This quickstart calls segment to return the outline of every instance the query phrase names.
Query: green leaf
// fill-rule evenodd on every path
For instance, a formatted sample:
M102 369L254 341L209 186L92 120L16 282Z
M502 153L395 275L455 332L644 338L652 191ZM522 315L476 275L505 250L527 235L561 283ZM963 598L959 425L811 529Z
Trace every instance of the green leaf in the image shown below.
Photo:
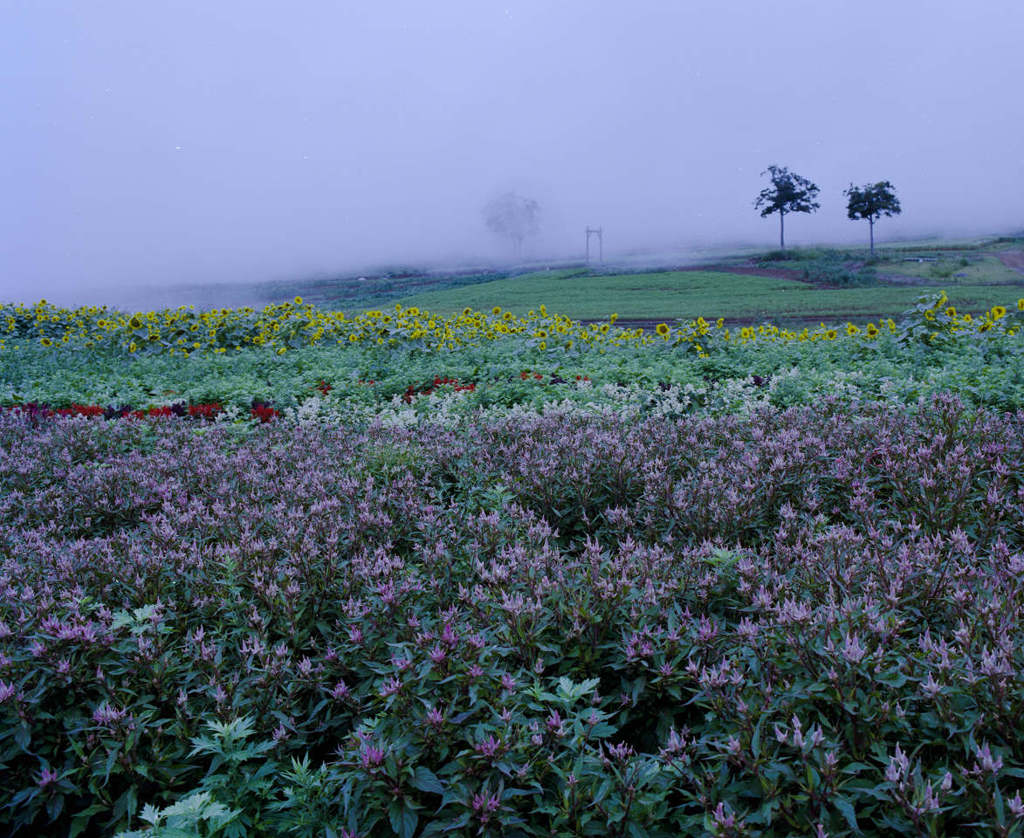
M388 811L389 818L393 831L403 838L412 838L415 832L418 821L418 816L408 801L395 800L390 805Z
M844 797L840 796L836 796L833 800L836 807L844 817L850 828L856 834L860 832L858 825L854 807L850 801Z
M438 794L444 794L444 786L441 780L429 769L424 766L418 766L415 770L414 775L410 782L413 787L424 792Z

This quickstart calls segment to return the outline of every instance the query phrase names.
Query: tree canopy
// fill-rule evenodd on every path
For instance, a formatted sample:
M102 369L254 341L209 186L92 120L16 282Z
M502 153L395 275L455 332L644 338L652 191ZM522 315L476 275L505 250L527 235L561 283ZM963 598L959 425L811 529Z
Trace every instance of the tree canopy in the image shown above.
M820 205L816 200L820 188L809 180L790 171L785 167L771 165L761 175L769 174L771 185L762 190L755 201L755 208L761 210L761 216L765 217L776 212L780 214L780 248L785 250L784 237L784 214L796 212L810 213L819 209Z
M843 194L848 197L847 213L850 220L869 220L871 254L874 252L873 225L880 216L890 217L902 213L899 201L895 194L893 185L888 181L881 181L861 187L856 187L851 183L849 187Z

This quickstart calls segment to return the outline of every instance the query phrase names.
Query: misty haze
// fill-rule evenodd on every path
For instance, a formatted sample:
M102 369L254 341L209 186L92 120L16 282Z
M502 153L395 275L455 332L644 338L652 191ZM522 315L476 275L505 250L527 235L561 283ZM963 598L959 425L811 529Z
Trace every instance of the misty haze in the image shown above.
M905 211L877 226L880 241L923 236L963 236L1017 230L1024 222L1024 155L1017 92L1024 73L1024 9L1019 2L956 3L788 2L769 4L564 2L314 3L295 8L260 2L147 4L26 0L8 3L0 14L3 202L0 211L0 297L10 300L185 302L170 286L356 275L397 267L455 268L580 259L586 227L602 227L608 260L649 255L651 264L684 263L705 247L720 245L771 246L777 239L776 218L761 219L751 206L769 164L787 166L821 186L820 212L790 219L791 244L864 243L866 231L846 218L843 188L887 179L897 187ZM484 224L483 208L508 191L538 203L538 228L518 252Z

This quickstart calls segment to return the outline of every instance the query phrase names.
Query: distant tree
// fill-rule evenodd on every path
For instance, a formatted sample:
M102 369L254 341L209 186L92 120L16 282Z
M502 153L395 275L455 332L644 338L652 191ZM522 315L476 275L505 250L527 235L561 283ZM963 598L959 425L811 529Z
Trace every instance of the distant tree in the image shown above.
M809 213L817 210L820 206L815 199L819 191L818 186L803 177L790 172L787 168L773 165L760 174L770 175L771 185L762 190L754 203L755 208L761 210L761 216L765 217L776 212L780 214L780 249L785 251L784 236L784 217L786 213L800 212Z
M536 234L539 228L540 207L536 201L519 195L514 192L507 192L491 200L483 209L484 223L489 230L499 235L508 236L511 241L516 258L521 258L524 240L529 236Z
M901 206L895 194L893 185L887 181L883 181L873 184L868 184L862 187L856 187L851 183L849 188L842 193L848 197L848 218L855 220L868 220L870 235L870 253L874 255L874 248L873 227L876 220L882 216L890 217L901 213Z

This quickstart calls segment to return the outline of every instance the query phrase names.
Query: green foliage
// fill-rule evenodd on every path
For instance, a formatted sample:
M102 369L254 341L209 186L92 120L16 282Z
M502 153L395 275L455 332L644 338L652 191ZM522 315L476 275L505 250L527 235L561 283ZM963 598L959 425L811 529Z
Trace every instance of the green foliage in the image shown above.
M782 405L812 403L841 383L851 397L870 398L877 394L910 403L939 386L954 389L972 402L993 406L1011 405L1020 393L1021 337L1005 335L1024 315L1014 306L985 339L949 332L954 320L945 312L955 298L947 300L931 322L920 313L934 304L934 294L926 305L914 303L914 329L941 332L926 355L908 354L901 339L878 320L882 333L872 341L860 336L832 341L727 343L703 337L706 359L667 344L648 347L617 347L615 351L540 349L532 340L506 340L441 352L364 346L297 349L282 355L254 349L226 355L124 357L117 353L93 351L87 359L79 352L30 347L0 352L0 405L40 403L60 408L75 404L148 406L218 402L227 408L220 421L251 423L250 408L254 398L313 419L366 423L383 416L425 421L440 414L467 420L478 410L507 410L518 407L538 411L551 401L631 410L655 399L650 409L693 412L734 410L774 392L751 384L751 375L771 380L773 387L799 388L802 401L775 392L770 398ZM471 391L432 383L439 377L475 385ZM415 463L381 449L380 458L415 468ZM822 252L816 259L834 265L843 257ZM330 384L328 393L317 388L322 381ZM974 382L967 390L956 381ZM416 397L404 399L412 386ZM921 289L908 289L917 298Z
M821 205L815 200L820 188L807 179L791 172L785 167L771 165L761 175L768 174L772 185L762 190L755 201L755 208L761 210L761 217L776 213L791 213L796 212L809 213L817 210Z
M943 295L928 295L880 333L773 342L770 328L731 343L709 324L700 355L668 341L607 351L545 351L529 338L442 351L364 346L182 358L28 349L0 353L5 393L24 401L222 400L230 409L217 422L0 415L0 778L10 793L0 823L14 834L122 834L126 837L301 835L614 836L848 834L1014 834L1022 821L1021 660L1021 441L1024 398L1024 305L991 308L970 325ZM286 412L264 426L243 411L255 394Z
M892 184L886 180L872 184L868 184L862 187L855 187L852 183L843 193L848 199L847 210L850 220L869 220L873 221L883 216L889 217L900 214L902 210Z
M756 209L760 209L762 218L778 212L780 219L780 249L785 250L784 235L784 218L787 213L812 213L821 207L816 198L820 189L809 180L791 172L786 168L772 165L761 175L768 174L772 184L760 192L754 204Z

